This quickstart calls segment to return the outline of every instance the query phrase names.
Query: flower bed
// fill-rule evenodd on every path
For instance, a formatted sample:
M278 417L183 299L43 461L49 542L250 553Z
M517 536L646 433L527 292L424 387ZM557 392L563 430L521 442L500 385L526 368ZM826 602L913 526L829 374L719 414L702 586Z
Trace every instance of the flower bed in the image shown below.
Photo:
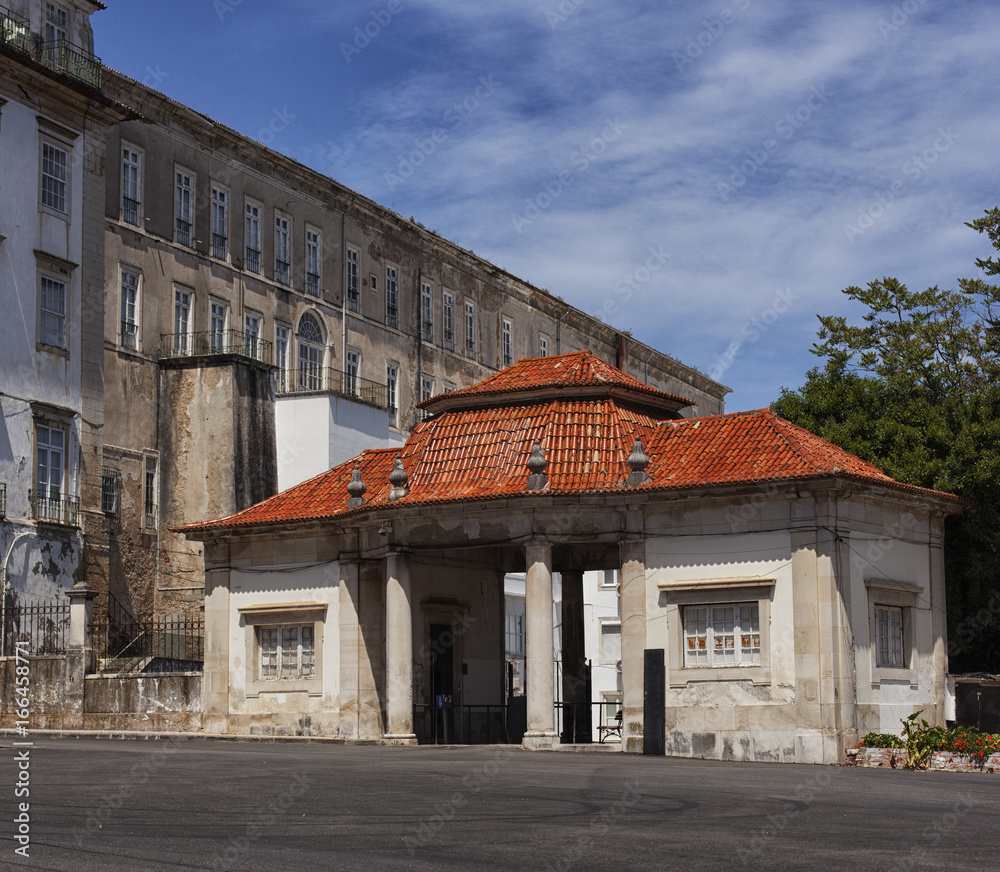
M920 711L903 720L903 735L868 733L850 756L854 757L856 764L871 768L911 768L962 771L1000 772L1000 735L983 733L975 727L956 727L950 730L929 725L925 720L917 721Z
M931 770L973 772L1000 773L1000 753L994 753L987 757L974 756L945 751L939 751L932 754L929 767ZM861 747L857 749L856 765L868 768L906 768L909 755L905 748L877 748Z

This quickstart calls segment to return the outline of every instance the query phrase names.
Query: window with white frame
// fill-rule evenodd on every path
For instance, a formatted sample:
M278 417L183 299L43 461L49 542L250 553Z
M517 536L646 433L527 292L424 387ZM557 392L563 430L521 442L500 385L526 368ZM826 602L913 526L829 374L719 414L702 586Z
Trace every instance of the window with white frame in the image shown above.
M395 425L396 419L396 412L398 408L398 364L390 362L388 362L386 368L387 402L390 409L391 423Z
M178 169L175 173L175 222L176 226L175 241L179 244L191 248L193 241L193 202L194 180L193 174Z
M421 283L421 334L423 341L429 342L433 341L433 287L427 283Z
M277 368L276 375L276 390L281 393L287 389L288 350L290 329L287 325L275 324L275 364Z
M600 626L601 633L600 644L600 659L602 664L615 664L622 659L621 628L620 620L613 621L603 621Z
M359 388L359 383L361 352L356 349L347 349L345 357L344 389L347 394L352 395L357 395Z
M63 349L67 348L66 327L67 299L67 283L43 274L40 278L40 304L39 341L44 345Z
M903 607L875 605L875 635L876 667L905 668L906 664L904 654Z
M308 679L316 676L316 665L315 626L311 624L280 626L260 626L256 627L259 654L258 667L258 680L285 680Z
M105 516L116 520L120 518L121 470L109 467L102 467L101 510Z
M146 454L144 468L144 529L155 529L157 522L157 491L158 487L157 468L157 457Z
M454 297L451 293L443 293L443 341L444 347L448 350L454 350L455 330Z
M612 569L603 570L601 575L600 586L603 589L614 589L617 587L618 577L618 570Z
M68 10L53 3L45 3L44 39L44 56L46 65L55 68L65 68L69 60L69 56L65 49L69 25L69 17Z
M306 234L306 290L308 294L319 297L321 282L321 234L317 230L307 229Z
M471 302L465 302L465 355L469 358L474 358L476 351L476 330L475 307Z
M142 177L141 173L142 159L142 153L127 146L123 146L122 154L123 162L122 193L122 220L126 223L137 227L141 226L141 189Z
M244 353L248 356L254 359L259 359L260 351L260 336L263 317L260 313L250 311L246 311L244 321Z
M41 190L40 197L42 205L59 213L68 213L69 158L68 151L52 142L43 140L41 144Z
M67 431L63 426L57 426L53 423L43 423L35 421L35 485L31 495L32 517L36 520L62 524L76 524L78 503L67 496L68 487L66 483Z
M509 366L512 362L512 323L506 319L502 321L502 362L503 366Z
M360 278L359 263L360 257L359 252L348 248L347 253L347 305L349 310L353 312L360 312Z
M212 191L211 217L212 247L212 256L224 261L228 255L229 194L226 190L213 186Z
M399 312L398 281L398 270L394 267L386 267L386 325L393 328L398 328Z
M517 613L507 613L506 618L505 641L505 647L507 655L523 655L525 649L524 642L525 638L524 627L524 615Z
M434 394L434 381L432 377L424 376L421 380L421 401L426 400L431 398Z
M721 667L761 665L761 639L758 603L724 603L726 604L683 606L684 642L684 667Z
M290 253L291 249L290 228L290 219L283 215L276 215L275 222L275 281L286 286L290 284Z
M210 342L211 350L216 353L220 353L227 349L226 333L228 328L229 310L228 304L222 301L212 299L210 303Z
M261 270L261 206L247 201L245 219L245 248L246 258L245 269L249 272L259 274Z
M307 313L302 315L297 332L297 355L298 389L303 390L322 390L324 340L320 326L314 317Z
M543 358L547 357L549 354L549 338L543 335L540 337L539 356Z
M132 350L138 350L138 324L137 320L139 285L139 274L129 269L121 268L120 295L120 346L125 349Z
M173 349L175 354L187 354L191 348L191 340L190 335L192 327L191 311L192 307L192 292L175 288L174 301L174 322Z

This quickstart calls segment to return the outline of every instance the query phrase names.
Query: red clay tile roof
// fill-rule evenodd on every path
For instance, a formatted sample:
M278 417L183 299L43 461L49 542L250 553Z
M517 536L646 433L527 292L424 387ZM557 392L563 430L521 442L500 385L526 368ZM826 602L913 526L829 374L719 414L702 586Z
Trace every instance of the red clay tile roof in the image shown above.
M675 417L678 410L694 404L688 399L658 390L639 381L586 350L555 356L523 359L469 387L438 395L418 403L419 407L436 414L457 409L482 408L489 405L509 405L518 399L533 401L541 398L571 395L579 399L592 396L614 396L642 406L660 417Z
M777 416L770 409L675 421L661 421L618 404L613 398L576 400L565 398L533 404L449 412L418 424L401 453L409 479L410 494L393 504L401 506L538 495L525 489L529 472L526 463L536 439L540 441L547 460L548 485L543 493L568 495L632 490L661 491L820 478L835 476L881 485L891 489L963 502L956 497L896 482L876 467ZM367 450L357 458L232 516L179 528L182 532L194 533L311 522L388 506L389 476L396 454L396 449ZM647 471L652 480L636 488L629 488L627 459L635 439L640 437L650 461ZM364 507L349 513L347 485L356 462L360 467L367 489Z

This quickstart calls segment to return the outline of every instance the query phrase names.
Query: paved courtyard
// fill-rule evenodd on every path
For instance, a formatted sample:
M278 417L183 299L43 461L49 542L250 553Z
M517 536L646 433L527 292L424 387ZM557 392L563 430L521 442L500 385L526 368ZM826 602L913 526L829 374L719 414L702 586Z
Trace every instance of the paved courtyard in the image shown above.
M131 872L178 870L433 870L846 869L979 870L995 868L1000 830L1000 775L902 772L794 765L744 764L600 754L535 753L503 748L393 748L191 741L187 742L36 738L30 752L30 858L15 855L17 751L8 737L0 745L5 788L0 809L0 869Z

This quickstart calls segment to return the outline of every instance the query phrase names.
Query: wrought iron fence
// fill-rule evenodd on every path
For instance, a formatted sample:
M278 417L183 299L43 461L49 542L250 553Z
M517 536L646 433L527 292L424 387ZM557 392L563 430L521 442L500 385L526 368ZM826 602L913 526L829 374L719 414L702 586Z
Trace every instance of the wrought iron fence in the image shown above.
M100 89L102 84L102 65L100 59L63 38L42 43L39 60L47 67L62 72L79 81L96 89Z
M29 53L31 48L30 27L28 21L5 7L0 6L0 41L25 53Z
M94 622L93 641L97 673L124 672L168 672L201 670L204 659L204 619L180 616L140 621L121 615L117 617L110 615Z
M71 526L78 526L79 512L79 498L64 496L49 497L29 489L29 503L33 520Z
M270 365L272 361L272 343L255 335L229 329L223 330L161 335L161 358L179 358L197 356L228 355L238 355Z
M310 366L303 366L289 374L280 374L276 386L277 393L328 392L353 399L359 402L387 409L391 408L389 402L389 393L387 385L365 379L355 375L328 367Z
M58 655L65 654L69 628L70 614L70 602L49 602L7 606L0 605L0 650L3 656L14 656L16 650L32 655Z

